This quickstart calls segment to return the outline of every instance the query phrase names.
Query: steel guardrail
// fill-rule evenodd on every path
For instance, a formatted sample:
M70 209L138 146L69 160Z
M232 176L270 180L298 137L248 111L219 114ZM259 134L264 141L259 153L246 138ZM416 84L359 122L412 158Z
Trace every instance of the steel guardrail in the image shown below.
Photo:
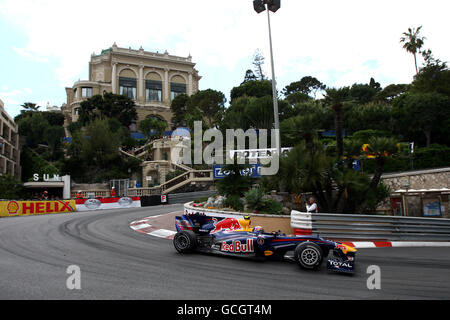
M326 238L357 240L424 240L435 241L450 240L450 219L438 218L407 217L389 216L365 215L356 215L325 213L308 213L292 211L291 216L291 225L294 229L305 230L310 230L311 234L316 234Z

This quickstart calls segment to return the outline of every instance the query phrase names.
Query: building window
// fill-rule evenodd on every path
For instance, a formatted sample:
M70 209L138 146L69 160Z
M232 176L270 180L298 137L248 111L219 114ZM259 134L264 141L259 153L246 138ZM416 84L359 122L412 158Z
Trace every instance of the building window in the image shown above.
M82 87L82 96L83 98L87 98L91 97L93 92L91 87Z
M182 94L186 94L186 84L176 83L171 82L171 100L173 100L177 95Z
M137 82L135 78L119 77L119 94L125 95L131 99L135 100L137 95L136 96L137 88Z
M162 100L162 83L161 81L151 80L146 80L146 101L156 101L161 102Z

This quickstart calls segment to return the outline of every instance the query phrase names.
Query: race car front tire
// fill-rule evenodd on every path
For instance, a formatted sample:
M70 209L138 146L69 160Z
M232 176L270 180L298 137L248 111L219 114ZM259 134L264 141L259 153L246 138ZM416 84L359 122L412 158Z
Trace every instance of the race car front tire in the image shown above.
M295 259L302 268L307 269L317 269L321 264L323 260L323 254L322 250L319 245L311 242L300 243L295 249L294 254Z
M173 240L173 243L176 250L181 253L187 253L192 252L196 249L197 243L197 236L193 231L189 230L183 230L181 231L176 233Z

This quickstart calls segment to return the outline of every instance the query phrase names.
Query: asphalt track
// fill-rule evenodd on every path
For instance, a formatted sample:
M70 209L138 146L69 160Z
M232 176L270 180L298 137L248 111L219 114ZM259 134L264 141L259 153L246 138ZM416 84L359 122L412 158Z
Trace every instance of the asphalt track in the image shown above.
M156 207L136 208L128 210L105 210L0 219L0 299L219 299L271 299L450 299L450 248L390 248L360 249L357 258L357 273L352 276L328 273L324 265L319 271L304 271L292 262L260 262L199 254L181 255L174 250L172 241L135 232L128 225L133 221L144 217L182 210L182 205L168 205ZM71 265L78 265L81 271L81 290L70 290L66 288L67 268ZM368 290L367 285L367 268L372 264L381 268L381 290Z

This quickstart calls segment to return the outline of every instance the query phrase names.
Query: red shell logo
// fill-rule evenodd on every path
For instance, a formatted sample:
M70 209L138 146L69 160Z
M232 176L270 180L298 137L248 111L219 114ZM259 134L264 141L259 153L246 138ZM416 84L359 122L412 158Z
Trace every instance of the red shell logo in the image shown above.
M7 204L7 208L8 212L10 215L17 214L17 213L19 209L19 204L15 201L11 201Z

